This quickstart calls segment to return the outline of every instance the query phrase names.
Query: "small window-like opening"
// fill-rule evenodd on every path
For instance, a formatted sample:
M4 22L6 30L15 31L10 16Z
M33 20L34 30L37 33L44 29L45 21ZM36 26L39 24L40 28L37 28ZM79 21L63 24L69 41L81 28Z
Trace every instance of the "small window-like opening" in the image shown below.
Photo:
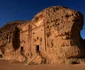
M23 47L21 47L20 52L21 53L23 53Z
M0 54L0 58L3 58L2 54Z
M39 45L37 45L36 47L36 51L38 54L39 50Z

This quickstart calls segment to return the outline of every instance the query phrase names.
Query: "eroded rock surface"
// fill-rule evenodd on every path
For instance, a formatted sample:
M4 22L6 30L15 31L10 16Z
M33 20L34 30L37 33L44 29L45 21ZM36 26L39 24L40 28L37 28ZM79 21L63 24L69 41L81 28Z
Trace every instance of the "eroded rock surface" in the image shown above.
M80 35L80 31L82 30L83 24L83 16L80 12L61 6L54 6L47 8L43 10L36 15L34 17L30 22L19 22L19 24L18 26L14 24L12 27L10 32L14 32L9 35L9 32L7 33L10 29L6 24L6 26L1 28L0 31L1 40L0 45L1 49L4 55L4 52L9 51L9 54L6 55L12 55L11 51L13 50L13 54L14 52L16 57L17 57L18 54L20 54L21 57L19 59L20 63L21 62L27 61L29 64L29 60L27 59L32 59L34 58L34 60L30 60L30 62L36 62L40 64L44 58L44 63L51 63L49 64L58 63L70 62L71 61L80 63L81 62L80 59L85 57L85 40L82 39ZM40 36L39 37L35 36L33 36L37 38L35 39L34 40L32 33L34 34L35 33L41 29L42 32L41 33L43 32L43 28L44 28L44 35L45 39L41 38L39 38ZM33 46L32 43L37 44L37 48L38 52L39 50L39 54L36 58L33 57L34 53L34 50L36 51L35 53L37 53L37 51L35 50L36 48L33 48L34 44ZM11 39L8 38L10 35L12 36L12 41L10 45L10 41L8 44L8 40L11 40ZM40 44L40 41L43 41L44 39L45 43L42 43ZM39 28L40 23L43 27ZM34 28L38 29L33 31L33 26ZM43 51L41 48L43 48L45 47L45 50ZM1 38L6 38L7 38L6 40ZM42 46L40 49L38 48L41 46ZM8 50L8 46L9 48L11 50ZM3 37L3 35L6 35L6 37L5 36ZM21 55L20 53L24 52ZM36 39L38 39L38 43L37 41ZM41 45L42 44L46 44L45 45ZM41 35L40 33L37 34ZM14 30L13 30L12 28L14 28ZM15 53L16 51L18 53ZM13 58L15 58L14 56ZM16 27L18 28L15 28ZM4 34L5 33L7 34ZM3 49L4 48L6 49ZM29 49L31 50L28 50ZM5 55L4 56L5 58Z
M53 46L56 50L56 52L59 57L68 57L66 58L75 57L81 57L83 54L83 49L84 49L81 43L79 42L81 42L80 31L82 30L83 22L83 16L80 12L69 9L65 7L59 6L60 7L52 6L54 7L50 7L44 10L38 14L36 15L34 19L39 18L40 18L39 15L42 14L46 17L45 21L46 25L46 33L48 40L48 47L52 48Z
M0 48L2 52L3 58L9 60L12 58L15 53L16 49L15 49L17 46L15 42L14 44L14 40L19 36L15 36L17 30L18 33L18 29L17 26L22 24L26 21L13 21L15 22L10 22L6 24L2 27L0 29ZM17 35L18 35L18 34L17 33ZM16 40L16 42L17 42L17 41ZM17 49L18 49L18 48L17 47Z

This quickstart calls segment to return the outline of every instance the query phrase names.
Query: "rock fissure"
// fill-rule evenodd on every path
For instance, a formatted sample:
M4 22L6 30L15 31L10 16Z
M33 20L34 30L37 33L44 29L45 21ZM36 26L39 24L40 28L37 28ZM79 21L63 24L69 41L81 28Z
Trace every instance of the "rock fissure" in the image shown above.
M36 48L37 50L43 53L44 53L41 58L41 55L36 56L31 62L31 63L38 64L45 63L47 62L45 60L49 58L51 60L49 61L48 59L47 63L51 64L58 63L74 63L72 64L78 63L82 63L85 59L81 59L85 57L85 40L82 39L80 35L80 30L81 32L84 23L83 22L83 17L82 13L79 12L62 6L53 6L48 8L47 8L43 10L36 15L35 15L33 19L29 21L17 21L11 22L7 24L0 28L0 51L4 59L17 61L21 62L25 62L29 63L29 61L37 52ZM44 57L43 59L44 55L46 56L45 59ZM38 45L38 49L37 47ZM23 56L22 54L23 52Z

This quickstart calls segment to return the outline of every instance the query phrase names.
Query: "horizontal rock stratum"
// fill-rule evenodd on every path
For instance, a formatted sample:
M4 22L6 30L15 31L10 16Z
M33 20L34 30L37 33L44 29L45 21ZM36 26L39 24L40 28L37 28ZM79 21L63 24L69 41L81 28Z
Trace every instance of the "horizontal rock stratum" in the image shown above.
M17 21L11 22L5 25L1 28L0 29L0 53L5 60L11 60L11 62L17 61L22 62L26 62L28 64L43 64L66 63L84 63L85 59L84 60L85 54L85 40L82 39L80 35L80 30L81 32L84 23L83 21L83 17L82 13L79 12L68 8L67 7L59 6L53 6L48 8L47 8L43 10L36 15L35 15L33 19L29 21Z

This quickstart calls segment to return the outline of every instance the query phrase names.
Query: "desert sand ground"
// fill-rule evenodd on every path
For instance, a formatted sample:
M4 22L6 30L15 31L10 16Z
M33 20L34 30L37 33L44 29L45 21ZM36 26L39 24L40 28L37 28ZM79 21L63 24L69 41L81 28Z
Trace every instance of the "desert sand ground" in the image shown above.
M51 65L52 64L48 65L50 64L46 65L28 65L20 63L10 63L10 61L8 61L0 60L0 70L85 70L85 64L77 64L73 65L67 64L53 64Z

